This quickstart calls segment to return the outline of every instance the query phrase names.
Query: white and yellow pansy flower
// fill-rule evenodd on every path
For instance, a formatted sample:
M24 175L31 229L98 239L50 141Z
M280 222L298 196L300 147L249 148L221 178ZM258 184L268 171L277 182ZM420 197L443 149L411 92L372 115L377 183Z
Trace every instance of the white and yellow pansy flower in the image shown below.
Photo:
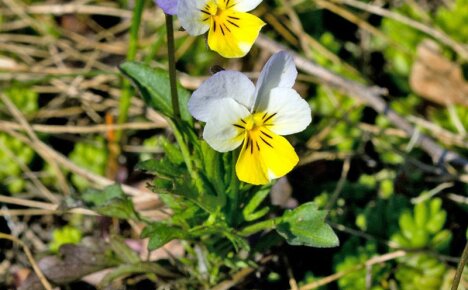
M203 137L212 148L220 152L231 151L242 145L236 167L236 172L239 179L245 182L258 185L265 184L290 172L298 162L298 157L293 147L282 135L287 135L299 132L305 129L311 123L311 111L309 106L292 87L295 81L297 73L292 57L285 52L279 52L271 57L263 69L258 80L256 87L244 74L234 71L222 71L215 74L207 80L194 92L189 101L189 110L195 118L206 123L203 133Z
M208 44L210 48L226 58L233 58L245 56L252 46L258 36L261 29L265 24L262 20L255 16L246 12L252 10L260 4L262 0L178 0L177 14L183 28L191 35L200 35L209 30L208 35Z

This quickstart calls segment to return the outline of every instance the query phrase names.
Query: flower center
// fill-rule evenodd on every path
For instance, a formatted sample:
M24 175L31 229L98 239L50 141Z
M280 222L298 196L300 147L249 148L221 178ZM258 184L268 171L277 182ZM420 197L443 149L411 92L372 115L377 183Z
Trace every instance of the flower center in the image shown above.
M241 119L236 123L232 125L239 130L238 136L243 137L246 148L252 154L257 151L260 151L263 146L268 146L273 148L271 141L272 137L271 132L268 127L273 125L273 120L277 113L271 113L262 112L260 113L255 113L243 119Z
M215 32L217 24L220 26L221 30L223 26L228 31L230 31L226 25L229 25L237 27L239 25L235 23L240 19L239 18L231 15L234 11L232 8L236 5L235 4L234 0L211 0L210 2L206 3L204 7L200 10L202 13L202 22L211 23ZM223 33L224 35L224 28ZM212 22L209 21L212 20Z

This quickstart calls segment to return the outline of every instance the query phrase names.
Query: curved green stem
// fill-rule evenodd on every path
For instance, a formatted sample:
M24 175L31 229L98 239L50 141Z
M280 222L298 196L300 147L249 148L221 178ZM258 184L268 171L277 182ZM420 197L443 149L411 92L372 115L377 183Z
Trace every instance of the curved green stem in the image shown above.
M275 228L282 218L280 217L276 217L278 218L275 218L259 222L252 225L246 227L239 231L239 234L243 236L249 236L263 230L271 230Z

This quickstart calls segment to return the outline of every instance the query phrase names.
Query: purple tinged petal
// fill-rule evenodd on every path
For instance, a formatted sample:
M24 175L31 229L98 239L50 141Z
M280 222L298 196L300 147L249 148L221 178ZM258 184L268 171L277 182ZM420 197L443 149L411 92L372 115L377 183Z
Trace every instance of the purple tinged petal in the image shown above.
M178 0L155 0L156 4L167 14L171 15L175 15L177 12L177 8Z

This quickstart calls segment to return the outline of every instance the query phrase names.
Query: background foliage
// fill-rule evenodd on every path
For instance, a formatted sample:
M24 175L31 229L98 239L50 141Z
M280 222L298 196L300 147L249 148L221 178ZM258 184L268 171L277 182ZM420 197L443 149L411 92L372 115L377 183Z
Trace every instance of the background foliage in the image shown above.
M199 137L199 127L183 109L181 123L173 123L168 82L164 15L152 2L146 1L137 39L129 34L134 6L132 1L68 1L0 0L0 224L1 232L21 240L30 251L50 282L72 289L155 289L302 289L449 289L467 238L467 172L435 160L416 144L417 135L409 136L399 126L361 101L330 86L322 79L300 72L296 88L312 107L314 121L307 130L290 138L301 158L300 165L287 178L263 189L237 184L232 172L232 156L215 153ZM386 89L385 102L422 134L426 134L445 150L467 157L468 93L466 78L468 4L466 0L434 1L287 1L264 1L254 12L268 24L261 33L323 67L355 82ZM216 65L246 72L254 79L272 52L258 44L244 60L225 60L207 49L205 39L175 31L180 101L182 105ZM18 243L1 238L0 286L5 288L40 289L41 282L32 273L30 260ZM192 184L193 173L187 165L185 152L176 141L186 137L194 168L203 168L200 184ZM341 246L332 249L310 248L337 243L332 236L326 243L313 234L332 230L322 221L326 220L337 233ZM127 122L118 125L119 101L124 94L132 95ZM274 219L276 231L257 232L248 226ZM468 289L468 271L465 267L459 289ZM138 45L135 57L128 56L128 45L133 42ZM110 268L95 278L80 278ZM19 118L5 98L21 113ZM231 207L235 201L243 210ZM134 87L122 79L132 79Z

